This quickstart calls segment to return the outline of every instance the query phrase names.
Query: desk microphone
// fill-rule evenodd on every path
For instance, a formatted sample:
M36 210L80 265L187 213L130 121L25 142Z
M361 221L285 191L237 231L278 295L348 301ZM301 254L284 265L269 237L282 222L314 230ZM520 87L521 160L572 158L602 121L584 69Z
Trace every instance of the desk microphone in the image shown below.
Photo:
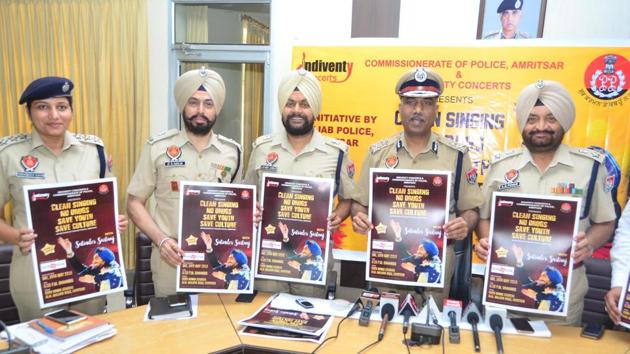
M378 341L381 341L383 339L387 324L393 317L395 315L395 311L396 311L393 305L388 303L384 305L383 305L381 309L381 313L382 321L379 329L378 336Z
M503 326L503 321L500 315L496 314L492 314L490 318L490 326L493 331L494 331L498 354L502 354L504 353L501 335L501 331Z
M467 316L467 320L469 324L471 324L472 328L474 344L475 352L480 352L480 343L478 329L477 324L478 324L480 320L479 315L475 312L469 312Z
M346 317L350 317L355 313L363 308L363 304L360 298L357 298L352 307L349 311Z
M403 333L406 334L408 330L409 324L409 320L411 316L417 316L419 312L418 308L415 302L414 298L411 294L407 294L406 298L404 300L401 304L399 310L399 314L403 316Z

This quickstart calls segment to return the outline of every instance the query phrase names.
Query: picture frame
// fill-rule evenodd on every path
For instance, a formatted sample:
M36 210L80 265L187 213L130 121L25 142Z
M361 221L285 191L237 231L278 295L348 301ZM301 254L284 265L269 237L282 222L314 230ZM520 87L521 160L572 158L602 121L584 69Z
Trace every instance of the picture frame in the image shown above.
M505 25L509 29L504 32L514 31L514 37L510 35L506 38L504 35L502 15L496 11L504 0L480 0L477 34L476 39L516 39L542 38L543 34L544 22L547 0L516 0L523 3L519 17L516 24L513 23L514 19L505 18Z

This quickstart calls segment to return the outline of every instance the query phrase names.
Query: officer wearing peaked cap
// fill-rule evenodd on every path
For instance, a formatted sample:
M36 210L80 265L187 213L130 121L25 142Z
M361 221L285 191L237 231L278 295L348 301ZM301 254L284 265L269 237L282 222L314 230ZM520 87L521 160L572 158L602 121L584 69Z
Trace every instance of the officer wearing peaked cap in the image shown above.
M215 71L203 67L183 73L175 83L174 96L176 104L182 115L184 130L173 129L150 138L143 150L127 190L127 209L131 219L153 242L153 251L151 255L151 266L156 295L163 296L176 294L176 267L183 262L183 252L177 242L180 181L200 181L230 183L241 179L241 149L239 143L218 134L212 129L219 116L225 101L225 85L221 76ZM145 206L145 202L152 194L155 198L155 212L151 215Z
M381 141L371 146L363 163L358 185L359 189L353 204L353 228L360 233L367 233L372 227L366 214L369 201L369 174L371 168L414 169L451 171L453 176L460 175L459 182L455 176L451 180L450 220L442 227L449 241L446 258L446 274L444 278L445 288L432 292L438 301L449 293L450 283L454 268L454 258L453 241L466 238L476 225L478 218L478 208L482 202L477 181L477 170L473 167L466 147L431 131L438 112L438 97L442 94L444 86L442 77L432 69L418 68L403 74L395 85L395 91L400 99L397 113L402 121L403 131Z
M0 139L0 208L11 201L13 205L12 226L0 218L0 240L15 245L10 268L10 290L21 320L26 321L41 316L52 309L41 310L37 298L31 249L37 235L28 227L23 190L24 185L56 183L98 179L111 176L111 164L108 168L102 141L95 136L70 133L67 129L73 119L72 98L73 82L67 78L50 76L36 79L27 86L19 100L19 104L24 104L33 128L31 134L18 134ZM92 314L102 313L105 305L105 297L98 297L94 299L72 303L67 306ZM119 222L122 230L126 229L127 219L123 216L119 216Z
M291 71L284 76L278 88L277 103L281 113L282 123L285 129L274 134L260 137L255 141L245 176L245 183L260 186L264 172L300 176L331 178L335 180L335 188L339 203L328 218L330 232L336 230L344 219L349 215L351 202L356 189L354 179L354 164L350 159L347 145L343 142L320 134L314 127L315 121L320 112L322 101L322 93L318 79L311 73L303 69ZM256 289L263 291L284 292L305 296L323 297L325 291L324 286L283 282L263 279L257 279L255 285ZM332 257L329 256L328 269L332 269Z
M480 210L480 220L477 232L480 239L475 246L476 253L483 259L487 258L489 246L488 242L493 191L540 195L576 197L582 199L582 209L580 213L579 231L575 236L576 241L573 255L574 267L572 276L570 297L565 305L568 309L567 317L562 319L563 324L580 325L584 305L583 300L589 287L583 262L596 249L605 243L614 230L616 216L611 195L612 181L603 163L603 156L594 150L571 147L562 143L563 137L570 129L576 118L575 105L570 93L558 82L546 80L540 80L525 87L520 94L516 106L516 120L521 131L524 146L507 152L496 154L485 177L482 192L484 202ZM557 317L543 316L543 320L557 320Z
M497 11L502 28L501 30L489 34L484 37L484 39L522 39L529 38L529 34L517 30L520 23L522 15L523 0L503 0L498 7Z

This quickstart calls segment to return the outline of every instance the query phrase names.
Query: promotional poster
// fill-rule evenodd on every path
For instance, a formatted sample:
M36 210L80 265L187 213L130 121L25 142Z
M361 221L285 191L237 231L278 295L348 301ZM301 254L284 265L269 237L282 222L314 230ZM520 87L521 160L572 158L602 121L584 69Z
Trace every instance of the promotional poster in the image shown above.
M318 337L327 331L334 317L329 315L310 313L302 311L275 308L271 307L271 303L274 297L271 297L254 315L238 322L241 325L256 328L270 330L280 330L305 335Z
M262 204L263 212L258 244L259 257L256 268L256 277L322 285L326 282L329 240L330 236L327 226L327 217L331 214L333 198L333 180L328 178L315 178L264 174L263 179Z
M24 187L28 225L38 235L32 247L33 261L39 306L44 308L127 290L127 285L122 255L122 245L118 231L117 220L118 216L116 180L111 178L97 180L67 183L35 185Z
M494 193L490 230L490 253L488 257L484 285L483 304L544 315L567 316L573 265L572 253L574 245L573 237L578 232L581 198L542 196L508 193Z
M630 293L629 289L630 281L630 275L627 281L623 288L619 299L618 308L621 314L621 321L620 325L630 329Z
M180 200L178 244L184 253L184 262L177 270L177 291L221 293L252 293L254 278L252 270L253 266L255 238L255 227L253 223L256 199L255 187L248 185L196 182L182 181L180 185Z
M446 244L442 226L447 222L450 196L450 173L445 171L370 169L370 200L369 213L371 222L374 227L368 235L368 261L366 265L367 280L410 286L443 287L445 266Z
M314 127L322 133L346 142L357 172L362 170L362 163L370 145L401 131L400 121L395 118L400 100L393 90L401 74L419 67L429 68L440 74L444 81L444 92L439 96L437 117L433 131L468 146L471 160L479 174L478 183L483 181L491 159L494 154L521 146L522 138L516 119L514 107L522 88L541 79L559 81L566 87L575 101L576 119L569 134L565 136L564 143L578 147L598 146L610 152L618 162L622 173L618 196L622 203L627 190L630 167L630 95L628 88L630 84L630 47L585 43L578 46L565 45L533 46L523 39L519 44L489 43L492 41L476 41L474 45L425 46L411 45L309 45L293 46L292 69L303 68L310 71L319 79L324 99ZM367 236L353 232L350 219L332 235L335 259L366 261ZM477 259L472 270L483 268ZM532 2L525 1L525 7L532 6ZM526 16L537 16L533 11Z

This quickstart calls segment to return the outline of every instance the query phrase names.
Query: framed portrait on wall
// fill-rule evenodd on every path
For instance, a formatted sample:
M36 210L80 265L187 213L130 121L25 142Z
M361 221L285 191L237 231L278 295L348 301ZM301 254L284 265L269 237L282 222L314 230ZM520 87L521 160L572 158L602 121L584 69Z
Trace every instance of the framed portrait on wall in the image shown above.
M477 34L477 39L515 39L542 38L546 5L547 0L480 0L479 16Z

